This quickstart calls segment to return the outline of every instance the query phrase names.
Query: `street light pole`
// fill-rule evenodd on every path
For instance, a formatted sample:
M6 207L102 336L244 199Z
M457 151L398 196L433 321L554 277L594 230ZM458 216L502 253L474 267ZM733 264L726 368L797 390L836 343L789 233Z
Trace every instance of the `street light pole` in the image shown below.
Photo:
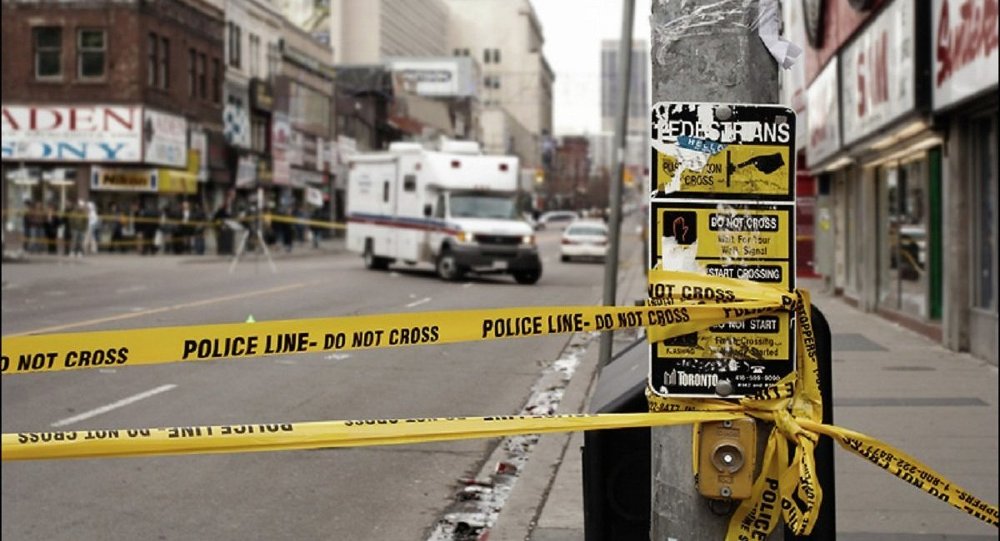
M621 98L616 124L615 145L613 150L615 174L610 187L610 211L609 222L610 244L605 266L603 300L604 306L614 306L616 302L616 293L620 237L622 188L623 178L631 77L632 39L634 11L634 0L623 0L622 21L622 28L618 54L619 82L617 89ZM613 338L613 331L606 331L601 334L599 357L599 364L603 367L611 361Z

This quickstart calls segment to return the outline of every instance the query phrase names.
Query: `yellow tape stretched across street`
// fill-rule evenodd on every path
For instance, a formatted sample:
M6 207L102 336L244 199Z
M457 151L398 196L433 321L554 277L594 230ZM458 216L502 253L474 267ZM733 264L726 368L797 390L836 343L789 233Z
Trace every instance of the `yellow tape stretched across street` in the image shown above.
M3 337L2 342L2 371L3 375L79 369L238 358L437 344L632 328L647 325L659 335L676 336L706 328L723 318L737 313L744 318L776 310L775 305L761 301L747 301L726 307L705 305L630 307L532 307L442 312L406 313L243 323Z
M872 437L823 423L818 364L808 293L730 279L651 270L648 307L536 307L325 318L258 323L8 337L3 339L4 374L74 369L94 366L95 351L125 350L125 365L232 358L329 350L394 347L614 329L644 326L651 341L698 331L717 324L783 310L794 312L797 324L798 371L752 396L738 400L665 398L647 390L650 414L625 414L469 417L426 419L392 419L59 432L27 432L2 435L2 460L17 460L223 453L399 444L583 430L680 425L750 416L774 423L751 498L741 502L730 523L727 540L763 538L783 520L798 534L808 534L815 524L823 498L812 453L819 436L833 437L840 445L929 494L992 525L998 525L998 508L981 500L908 455ZM84 352L89 352L87 366L81 366Z
M390 419L187 427L2 434L2 457L3 461L42 459L150 456L290 450L404 444L557 432L687 424L697 419L722 420L741 418L742 414L722 412L707 414L701 412L675 416L649 413L619 414L583 414L538 416L526 415L416 419Z

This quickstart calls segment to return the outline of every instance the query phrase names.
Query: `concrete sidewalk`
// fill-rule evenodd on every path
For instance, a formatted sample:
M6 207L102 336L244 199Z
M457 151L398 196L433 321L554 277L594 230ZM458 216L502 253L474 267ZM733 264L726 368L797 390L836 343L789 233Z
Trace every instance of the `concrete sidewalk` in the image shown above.
M949 351L924 337L873 314L865 313L822 291L820 281L800 281L800 285L812 291L813 301L830 323L833 345L834 424L880 439L917 458L975 496L995 505L998 500L998 367L968 355ZM893 541L982 541L998 538L997 528L979 521L884 472L877 467L835 446L837 538L860 541L887 539ZM489 536L490 541L563 541L584 539L581 445L583 433L544 435ZM559 413L585 412L595 379L571 381ZM645 284L626 281L630 287L620 299L642 298ZM587 353L584 363L596 363L596 347ZM592 374L582 368L577 374Z

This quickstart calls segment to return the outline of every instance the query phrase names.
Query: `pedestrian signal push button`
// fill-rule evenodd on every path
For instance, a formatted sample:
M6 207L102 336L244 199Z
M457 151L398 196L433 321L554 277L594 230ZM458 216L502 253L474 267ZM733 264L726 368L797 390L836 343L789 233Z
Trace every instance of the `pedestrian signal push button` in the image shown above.
M718 499L748 499L751 494L756 458L756 425L754 419L738 419L740 420L701 423L699 432L698 461L698 489L703 496Z

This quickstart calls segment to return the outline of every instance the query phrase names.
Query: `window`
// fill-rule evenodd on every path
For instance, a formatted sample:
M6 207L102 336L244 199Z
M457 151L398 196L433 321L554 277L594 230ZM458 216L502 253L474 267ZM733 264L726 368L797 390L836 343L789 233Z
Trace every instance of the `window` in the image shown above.
M197 54L194 48L189 48L188 70L189 88L189 97L196 97L196 60Z
M212 81L212 102L218 104L221 100L221 94L222 74L221 63L218 58L212 58L212 65L213 72Z
M407 192L415 192L416 190L417 179L416 175L412 174L404 175L403 191Z
M249 69L249 73L251 77L260 77L260 37L252 33L248 33L249 47L249 55L248 59Z
M268 69L267 73L263 74L264 77L268 77L272 74L276 74L278 70L277 64L280 57L280 52L276 43L269 43L267 47L268 53L267 63Z
M34 27L33 32L33 38L35 50L35 78L57 78L62 76L61 62L62 58L62 27Z
M207 70L207 58L205 53L200 53L198 56L198 79L199 95L201 99L208 99Z
M267 151L267 131L268 123L266 118L258 115L253 115L251 118L251 147L255 152L266 153Z
M92 29L80 29L78 33L77 62L78 68L78 77L82 79L100 79L104 77L105 73L106 43L106 34L104 30Z
M493 49L493 62L499 64L500 62L500 49Z
M170 41L165 37L160 37L160 59L159 82L160 89L169 89L170 76L170 57L169 53L170 47Z
M157 86L158 60L158 47L159 41L158 36L154 33L150 33L148 39L147 50L148 60L148 64L147 85L151 87Z
M230 21L229 25L228 48L228 57L229 65L235 68L241 68L241 27Z
M491 49L484 49L483 52L484 64L489 64L491 60Z

